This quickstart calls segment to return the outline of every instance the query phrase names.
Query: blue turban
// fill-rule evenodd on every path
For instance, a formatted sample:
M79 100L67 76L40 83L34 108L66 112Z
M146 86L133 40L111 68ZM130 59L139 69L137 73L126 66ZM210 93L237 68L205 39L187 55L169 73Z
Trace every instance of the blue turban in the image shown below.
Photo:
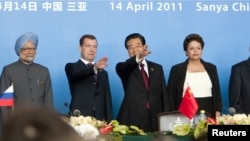
M25 33L19 37L16 41L15 48L16 54L19 56L20 51L23 46L29 41L32 41L36 49L37 49L38 41L38 35L35 35L37 34L30 32L26 32L28 33Z

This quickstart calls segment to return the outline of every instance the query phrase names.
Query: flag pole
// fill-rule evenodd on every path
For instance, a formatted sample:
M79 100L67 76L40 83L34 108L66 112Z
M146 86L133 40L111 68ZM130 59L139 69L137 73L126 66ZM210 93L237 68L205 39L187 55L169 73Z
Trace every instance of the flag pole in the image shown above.
M190 127L193 128L195 127L195 121L194 117L190 119Z
M13 116L14 112L14 102L12 106L11 107L12 112L11 110ZM12 81L11 86L13 86L13 100L14 98L14 88L13 83Z

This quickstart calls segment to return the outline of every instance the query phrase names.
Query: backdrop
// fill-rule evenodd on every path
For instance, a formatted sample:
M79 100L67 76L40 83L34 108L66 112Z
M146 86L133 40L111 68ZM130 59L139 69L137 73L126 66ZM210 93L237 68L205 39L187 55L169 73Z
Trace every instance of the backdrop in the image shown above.
M214 63L217 67L220 81L224 107L222 112L227 112L228 106L228 86L230 71L232 65L249 57L250 33L250 0L235 1L231 0L204 0L200 1L190 0L159 0L153 1L135 0L131 1L127 0L35 0L0 0L0 16L1 20L0 25L0 54L1 58L0 65L0 70L5 65L17 61L18 57L14 50L14 45L17 38L22 34L29 31L39 34L39 43L35 62L39 63L49 68L51 74L55 104L55 110L59 113L66 114L68 111L68 106L71 99L67 79L64 69L66 62L74 62L78 60L80 56L79 48L79 40L82 35L87 33L94 34L98 40L98 51L96 59L106 55L109 59L107 70L109 74L109 78L113 100L114 118L116 118L123 96L123 91L121 82L115 71L115 66L118 62L126 60L129 57L124 45L125 38L129 33L138 32L145 36L149 49L153 52L146 59L157 62L163 66L166 80L167 81L171 66L186 59L182 44L186 35L192 33L197 33L201 35L205 41L205 45L202 57L204 60Z

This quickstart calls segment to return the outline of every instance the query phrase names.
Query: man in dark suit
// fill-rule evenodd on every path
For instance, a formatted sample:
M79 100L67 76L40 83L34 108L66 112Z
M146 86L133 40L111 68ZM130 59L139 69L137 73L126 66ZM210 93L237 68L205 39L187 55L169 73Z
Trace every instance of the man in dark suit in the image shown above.
M94 60L96 56L97 48L98 43L96 37L93 35L87 34L80 37L80 43L79 50L80 48L81 58L77 62L73 63L66 63L65 70L67 77L70 89L72 99L70 105L70 110L73 115L77 115L81 114L85 116L90 116L94 117L99 120L111 121L113 112L112 107L112 101L109 83L108 74L104 69L107 65L108 58L104 57L99 60L94 64Z
M250 81L250 58L247 59L232 66L231 70L231 74L229 84L229 99L230 107L234 107L236 111L236 113L241 113L250 114L250 85L249 87Z
M128 52L130 58L123 62L119 62L116 66L116 71L121 79L123 86L125 94L118 115L117 119L121 124L130 125L135 125L142 129L146 132L158 131L158 125L157 114L163 112L167 110L166 88L166 84L163 70L162 66L156 63L146 60L145 58L150 52L147 48L145 39L140 33L134 33L127 36L125 42L125 46ZM149 84L144 84L143 78L141 74L141 69L140 64L144 64L144 69L146 72L149 79Z

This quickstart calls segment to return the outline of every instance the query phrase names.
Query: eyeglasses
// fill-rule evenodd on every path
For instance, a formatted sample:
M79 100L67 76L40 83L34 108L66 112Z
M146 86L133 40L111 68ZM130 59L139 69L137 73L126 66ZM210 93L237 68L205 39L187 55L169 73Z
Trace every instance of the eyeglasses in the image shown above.
M27 47L20 49L25 52L32 51L34 51L32 52L36 51L36 48L34 47Z

